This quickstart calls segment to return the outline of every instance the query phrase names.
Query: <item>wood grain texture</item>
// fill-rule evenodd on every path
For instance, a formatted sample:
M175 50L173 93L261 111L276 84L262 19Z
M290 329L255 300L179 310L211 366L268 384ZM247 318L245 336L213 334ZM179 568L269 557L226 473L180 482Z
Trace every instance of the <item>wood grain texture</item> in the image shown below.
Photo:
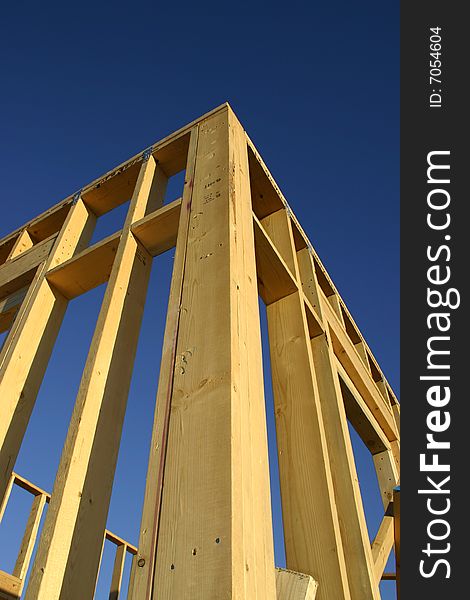
M41 519L47 499L44 494L39 494L33 498L32 506L30 512L23 537L18 555L13 572L13 575L19 578L22 582L22 588L27 573L37 537Z
M354 457L340 384L336 369L334 352L328 341L328 328L326 336L319 336L311 340L312 354L328 448L328 452L340 525L341 538L345 555L351 598L355 600L379 600L380 596L374 573L370 544Z
M247 189L248 167L245 142L238 124L227 110L200 124L191 210L172 397L159 533L158 537L153 598L210 599L233 598L250 600L275 598L275 587L264 414L258 304L250 197Z
M311 575L321 583L319 598L350 598L346 569L328 451L306 315L303 293L297 292L268 306L267 311L277 435L286 556L288 568ZM276 246L281 244L284 254L294 268L296 279L301 280L296 258L295 247L290 221L285 211L276 215L276 227L270 227L270 236Z
M122 545L117 546L115 556L111 581L109 596L109 600L119 600L120 595L125 561L127 549L125 544L120 544Z
M23 230L19 235L14 244L6 260L10 260L14 258L32 247L34 243L33 240L27 230Z
M391 410L385 401L355 348L351 340L344 330L334 311L327 301L322 303L324 316L327 320L329 325L332 343L335 354L346 372L352 381L374 416L380 426L390 441L396 440L398 436L397 430Z
M160 515L163 475L167 446L171 396L172 392L181 304L182 289L194 180L194 172L199 130L196 126L191 132L191 138L188 151L185 182L179 220L175 254L166 321L152 434L140 531L137 557L133 563L128 594L129 600L149 600L152 594L156 547ZM135 235L145 242L147 229L146 223L141 229L137 224ZM151 215L137 223L150 222Z
M177 239L182 200L178 199L162 207L157 211L152 212L132 226L132 231L135 236L153 257L164 252L175 245ZM187 180L191 182L191 173L186 173Z
M277 600L315 600L318 584L311 576L292 571L285 569L276 568L276 580Z
M85 366L43 530L25 596L28 600L79 600L93 596L106 522L128 393L151 265L151 258L130 232L133 221L143 218L157 166L151 157L142 167L126 219Z
M0 267L0 297L2 298L13 293L27 285L31 282L38 267L42 263L47 260L55 241L55 236L33 246L13 259L8 261Z
M87 245L92 233L96 220L80 200L71 209L63 226L48 254L42 258L43 262L36 273L0 354L0 396L3 400L0 404L0 499L2 499L16 460L46 367L62 321L67 305L66 299L51 288L45 277L47 271L60 264ZM41 245L37 245L3 266L4 269L17 263L29 260L28 255L34 254Z
M258 281L259 293L262 298L267 305L283 298L297 290L297 286L295 278L282 257L269 237L264 228L255 215L253 215L254 234L256 254L256 272Z
M0 570L0 600L16 600L20 598L21 592L21 580L18 578L10 574Z
M394 517L386 514L383 518L376 536L371 545L372 558L374 567L374 573L377 583L381 581L389 556L394 544Z

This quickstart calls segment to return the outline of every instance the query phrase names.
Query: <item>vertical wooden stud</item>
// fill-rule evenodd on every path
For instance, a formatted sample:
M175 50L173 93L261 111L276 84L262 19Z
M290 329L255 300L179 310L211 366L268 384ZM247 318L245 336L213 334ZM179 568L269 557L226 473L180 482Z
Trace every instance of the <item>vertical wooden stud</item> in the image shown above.
M0 525L1 523L4 515L13 487L15 479L15 476L12 474L9 479L3 497L0 502Z
M276 598L265 427L260 332L252 218L248 178L247 148L243 130L228 108L200 124L176 355L160 521L158 533L153 598L188 598L204 600L231 598L250 600Z
M317 382L332 474L337 509L340 516L340 530L344 551L347 558L346 565L351 596L353 600L379 599L379 591L374 574L370 544L361 496L347 420L332 347L328 340L330 336L327 328L327 336L317 336L311 340L313 361Z
M393 497L393 490L399 481L398 471L393 451L391 450L385 450L385 451L377 453L373 456L374 463L380 490L384 507L386 510Z
M23 230L19 235L8 256L6 260L10 260L14 258L19 255L33 246L33 241L31 237L27 231Z
M97 569L107 517L125 410L151 266L151 257L130 232L132 223L144 216L157 165L151 156L142 166L126 219L88 355L55 483L50 504L25 597L29 600L79 600L92 597L97 575Z
M181 299L188 232L190 221L191 203L194 181L194 169L199 128L195 127L191 133L186 169L182 203L169 297L167 314L152 434L138 547L138 554L133 563L128 596L129 600L149 600L152 590L157 536L160 512L164 465L166 453L170 406L176 355L176 347L181 306Z
M382 521L376 536L371 546L373 564L375 577L378 584L380 583L385 567L394 544L394 519L392 515L385 514Z
M87 245L96 222L95 216L87 209L82 200L78 200L71 208L47 261L40 267L31 285L0 354L0 444L0 501L3 497L11 474L26 430L41 382L67 306L67 300L50 286L45 277L47 271L62 263Z
M350 599L350 594L333 484L330 462L315 373L303 298L300 292L295 293L269 305L267 311L276 423L287 568L308 574L321 583L317 594L320 599ZM295 268L295 276L299 278L294 259L294 247L290 221L285 211L278 211L265 226L276 247L290 248L291 262Z
M33 551L36 541L42 515L46 502L46 494L37 494L34 498L22 541L16 563L12 574L23 581L26 576Z
M126 544L121 544L116 547L116 551L111 583L110 587L109 600L118 600L120 596L121 586L124 567L126 556L127 548Z
M354 344L354 345L369 373L371 372L371 368L370 365L367 351L363 342L359 340L359 342Z

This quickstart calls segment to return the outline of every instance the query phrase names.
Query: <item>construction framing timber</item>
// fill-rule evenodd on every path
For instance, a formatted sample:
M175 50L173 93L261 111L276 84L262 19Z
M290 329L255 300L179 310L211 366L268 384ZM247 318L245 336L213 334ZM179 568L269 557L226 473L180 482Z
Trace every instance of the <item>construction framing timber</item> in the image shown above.
M398 577L383 570L394 545L399 566L399 402L311 244L255 148L228 104L224 104L106 174L0 241L0 331L8 331L0 355L0 519L15 484L30 492L34 500L13 574L0 571L0 598L35 600L86 600L94 597L104 538L116 544L116 557L109 599L118 600L126 551L133 555L128 600L379 600L379 581ZM107 515L152 259L174 246L175 252L140 533L137 548L106 530ZM51 495L12 472L68 302L107 281L106 288ZM267 309L287 569L275 569L258 296ZM349 421L372 453L384 506L384 517L375 540L369 539L348 426ZM123 229L90 246L97 218L130 199ZM164 205L167 179L185 170L183 197ZM49 504L41 532L39 525L45 504Z

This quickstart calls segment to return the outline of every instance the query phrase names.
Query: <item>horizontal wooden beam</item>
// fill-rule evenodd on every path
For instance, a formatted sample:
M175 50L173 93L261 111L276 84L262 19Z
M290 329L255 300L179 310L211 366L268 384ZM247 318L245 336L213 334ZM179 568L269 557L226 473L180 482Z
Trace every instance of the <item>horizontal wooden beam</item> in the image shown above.
M380 374L380 378L385 378L374 356L367 345L361 333L323 264L304 231L293 213L288 206L287 202L267 167L250 138L246 135L249 151L250 179L252 195L253 209L257 217L261 219L283 208L288 208L290 215L296 250L298 251L304 248L309 248L315 264L318 282L326 297L336 294L339 300L348 331L348 335L352 336L353 343L363 341L369 353L370 361ZM394 393L390 389L392 404L399 402Z
M5 262L21 231L26 230L35 242L39 242L45 240L55 233L59 231L69 211L72 204L72 196L66 200L62 201L14 231L0 240L0 264Z
M19 578L15 576L0 570L0 600L15 600L20 598L22 582Z
M13 473L12 476L14 484L28 492L34 496L43 496L46 498L46 502L49 502L51 497L50 493L16 473ZM105 539L117 545L126 544L129 553L134 555L137 554L137 547L133 545L123 538L108 530L105 530Z
M108 530L105 530L105 539L111 542L117 546L126 545L127 550L131 555L136 555L138 551L137 547L129 543L129 542L113 533Z
M44 495L47 501L51 500L50 499L50 493L37 486L21 476L16 473L13 473L13 477L14 479L13 483L31 494L35 496Z
M325 333L324 327L318 314L316 310L312 306L304 294L303 298L305 305L307 322L309 331L310 339L314 338Z
M229 104L225 102L166 137L151 145L153 156L163 169L168 178L184 168L184 159L181 152L182 147L186 145L186 140L177 143L181 138L185 138L193 127L211 116L227 108ZM10 234L0 240L0 265L5 246L12 245L21 230L26 228L33 237L38 236L42 239L59 230L72 203L75 194L72 194L49 209L20 227ZM143 150L82 188L82 197L95 190L105 191L106 182L119 175L135 164L140 163L143 157ZM95 193L95 198L92 193L88 198L88 202L95 206L96 214L103 214L97 206L99 203L96 197L100 192ZM62 222L54 225L54 219ZM179 156L173 157L173 152ZM46 233L51 229L54 229L50 233ZM64 211L65 215L60 211Z
M121 235L120 230L93 245L47 273L47 280L69 300L78 296L106 282L109 278ZM142 244L153 257L160 254L172 247L176 242L177 231L181 206L181 198L151 213L134 224L131 229L133 234Z
M355 387L351 379L337 358L336 361L336 366L340 380L340 384L347 417L351 424L371 453L373 455L390 449L390 444L385 434L369 408Z
M43 512L47 499L45 495L41 494L34 497L21 544L13 572L13 575L19 578L22 582L22 586L24 586L24 581L29 568L30 562L35 545Z
M391 441L398 439L398 434L394 418L382 395L380 393L368 370L367 370L354 345L339 321L336 315L328 302L323 302L324 317L329 321L330 329L334 351L344 369L352 381L386 435L388 440Z
M298 290L297 284L290 270L271 240L257 217L253 213L254 233L257 273L259 294L267 305L277 301L293 293Z
M308 575L285 569L276 568L276 594L277 600L315 600L318 584L310 575Z
M149 214L142 219L138 221L132 226L131 230L134 235L146 249L151 256L156 256L175 246L178 230L182 199L178 199Z
M268 171L264 168L264 164L258 154L255 148L248 139L248 156L249 164L250 184L253 210L259 220L285 207L285 203L281 198L278 189Z
M55 241L56 236L54 235L35 245L14 259L3 264L0 268L0 299L10 295L29 284L32 280L38 266L47 259Z
M84 250L59 266L47 273L46 279L69 300L78 296L94 288L108 280L112 267L121 235L119 231Z

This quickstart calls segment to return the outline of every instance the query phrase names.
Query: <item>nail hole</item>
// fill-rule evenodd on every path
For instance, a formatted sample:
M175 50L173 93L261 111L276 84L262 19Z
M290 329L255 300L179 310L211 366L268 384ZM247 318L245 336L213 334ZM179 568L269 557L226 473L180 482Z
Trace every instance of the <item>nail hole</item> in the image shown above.
M215 541L216 544L219 544L220 542L220 538L216 538Z
M195 547L192 551L192 555L195 556L197 554L197 550Z
M170 569L173 570L175 569L175 565L173 564L171 564Z

